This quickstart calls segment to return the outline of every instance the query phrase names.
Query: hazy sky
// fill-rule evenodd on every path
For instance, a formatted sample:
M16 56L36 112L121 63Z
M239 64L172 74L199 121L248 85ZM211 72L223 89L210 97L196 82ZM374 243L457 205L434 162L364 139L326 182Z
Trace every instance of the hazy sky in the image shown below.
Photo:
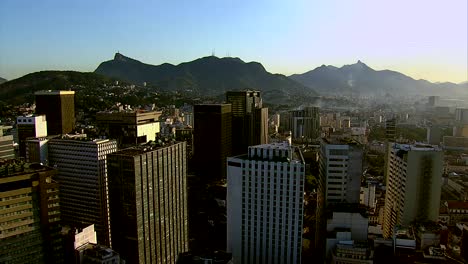
M64 70L93 71L100 62L111 59L116 51L147 63L158 64L166 62L176 64L209 55L214 49L217 56L223 57L229 54L247 61L257 61L262 63L268 71L285 74L302 73L323 64L339 66L354 63L359 59L375 69L390 69L399 71L417 79L460 82L468 80L467 0L358 0L250 1L158 0L130 1L106 0L30 0L0 0L0 77L11 79L39 70Z

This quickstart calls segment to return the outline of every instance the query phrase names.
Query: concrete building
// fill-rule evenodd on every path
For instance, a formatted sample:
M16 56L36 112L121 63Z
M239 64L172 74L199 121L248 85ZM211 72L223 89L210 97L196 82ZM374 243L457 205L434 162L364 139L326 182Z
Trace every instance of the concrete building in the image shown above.
M320 137L320 116L318 107L305 107L304 109L292 111L289 121L289 126L292 132L292 136L293 140L301 139L312 140L316 139Z
M59 186L55 180L56 170L36 164L28 164L15 160L0 161L0 263L63 263L62 248L60 233L60 223Z
M80 264L117 264L126 263L121 261L119 254L112 249L108 247L103 246L94 244L87 244L82 250L82 256Z
M319 188L322 193L326 203L359 203L360 197L360 186L362 171L363 152L361 147L357 144L343 140L333 140L323 139L321 144L320 165L320 184Z
M232 155L232 116L230 104L204 104L194 106L194 119L193 146L194 164L196 164L195 170L202 178L209 179L226 179L226 158Z
M154 143L126 149L108 155L109 195L112 236L112 246L127 263L176 263L178 254L188 250L188 224L187 201L187 175L186 142L159 144Z
M427 127L426 140L428 144L435 145L440 145L442 141L443 133L443 127L441 126L433 125L435 126Z
M26 152L25 159L26 157L26 162L30 162L41 163L47 165L48 165L49 161L48 152L48 143L50 139L59 137L61 136L55 135L51 136L34 138L27 139L25 142L25 148Z
M369 184L365 187L361 187L360 203L370 208L375 208L376 204L376 184L371 183L367 183Z
M227 199L227 252L233 253L233 263L301 263L302 240L305 163L301 153L297 148L291 146L287 143L277 143L248 147L248 154L234 157L228 158Z
M369 245L366 241L362 242L356 242L352 240L350 241L341 241L337 243L334 249L331 254L331 264L370 264L374 263L373 258L374 254Z
M43 137L47 136L47 123L45 115L31 115L29 116L21 116L17 117L16 125L18 138L19 149L19 153L21 157L26 157L26 139L31 138Z
M11 135L4 135L6 136L0 135L0 159L11 159L15 158L15 153L13 140L13 136Z
M103 138L116 139L118 144L119 148L132 146L156 140L156 134L160 132L160 125L159 118L162 113L157 111L131 110L125 110L123 111L110 111L98 112L96 115L96 120L98 131L98 135Z
M455 121L459 124L468 124L468 109L466 108L456 108L455 111Z
M57 179L60 183L62 216L62 220L64 224L74 227L80 227L94 224L96 228L99 244L109 246L111 243L110 239L108 197L107 172L107 154L114 153L117 149L117 144L116 140L102 139L95 140L86 138L86 135L81 135L77 137L65 135L59 138L49 139L48 146L49 165L58 169Z
M75 91L57 91L47 90L45 91L39 91L35 93L36 109L36 115L45 115L47 122L47 132L49 135L66 134L72 132L75 128L75 108L74 99Z
M395 226L408 226L411 222L416 220L423 221L437 221L439 210L441 192L443 165L443 151L436 146L426 145L408 145L392 143L388 150L387 156L388 161L386 167L387 175L383 233L386 238L392 237Z
M435 107L440 105L440 96L429 96L428 99L428 105L431 107Z
M245 154L249 145L250 146L264 144L268 143L268 108L262 107L262 100L260 91L228 91L226 94L226 103L231 104L232 120L232 155L236 155Z

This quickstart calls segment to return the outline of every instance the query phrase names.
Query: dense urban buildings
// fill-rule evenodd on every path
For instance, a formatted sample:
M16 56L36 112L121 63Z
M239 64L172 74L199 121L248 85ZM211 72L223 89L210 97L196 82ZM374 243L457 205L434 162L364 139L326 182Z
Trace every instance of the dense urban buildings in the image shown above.
M226 179L226 158L232 155L232 119L231 104L204 104L194 106L194 120L193 143L193 149L195 169L201 178L218 179Z
M156 134L160 132L160 128L159 117L161 116L161 112L155 111L133 110L123 110L121 111L108 111L98 112L96 115L96 120L98 131L98 135L103 138L116 139L119 147L131 146L144 143L155 140Z
M188 224L187 205L186 142L158 144L153 142L145 145L126 149L108 155L109 196L112 236L112 246L127 263L175 263L179 253L188 251Z
M384 237L392 238L395 226L407 226L414 221L438 221L441 191L441 184L443 168L443 152L439 147L428 145L414 145L391 143L387 153L388 159L386 169L387 173L383 233Z
M248 148L248 154L228 158L227 179L227 252L233 253L233 263L301 263L302 246L303 210L305 166L301 151L285 142L253 146Z
M75 128L75 105L74 101L75 91L57 91L47 90L45 91L39 91L35 93L36 109L36 115L45 115L47 122L47 132L49 135L66 134L72 132Z
M102 245L111 246L110 237L108 199L107 170L107 154L114 153L117 149L117 144L115 140L103 139L88 139L85 135L71 136L67 135L57 138L53 138L48 141L48 149L49 165L58 169L57 179L60 183L62 219L63 223L70 226L79 228L93 224L95 224L97 235L98 243Z
M14 159L0 161L0 263L63 263L63 256L60 232L59 184L55 180L56 170L37 164L28 164Z
M22 158L26 156L26 139L31 138L43 137L47 136L47 123L45 115L30 115L28 116L23 116L17 117L16 128L18 138L19 150L19 154Z
M232 114L232 154L235 155L245 154L245 152L249 146L264 144L268 143L268 108L262 107L262 100L260 91L228 91L226 94L226 103L231 104Z

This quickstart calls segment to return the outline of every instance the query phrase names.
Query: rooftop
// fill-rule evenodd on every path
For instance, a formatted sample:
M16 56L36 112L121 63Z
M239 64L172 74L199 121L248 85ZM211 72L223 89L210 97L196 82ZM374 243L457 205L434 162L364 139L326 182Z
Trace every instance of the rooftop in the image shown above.
M393 146L394 149L408 151L441 151L440 147L436 145L432 145L420 143L412 144L402 144L394 143Z
M135 156L139 155L159 149L171 146L182 142L170 140L161 140L161 139L157 141L150 141L145 144L124 149L118 151L112 154L112 155Z
M41 90L43 91L39 91L35 92L35 95L74 95L75 93L75 91L56 90L55 90Z
M32 173L40 171L44 171L53 170L53 168L41 165L42 164L36 163L25 163L25 162L18 159L0 159L0 178L10 177L28 173Z

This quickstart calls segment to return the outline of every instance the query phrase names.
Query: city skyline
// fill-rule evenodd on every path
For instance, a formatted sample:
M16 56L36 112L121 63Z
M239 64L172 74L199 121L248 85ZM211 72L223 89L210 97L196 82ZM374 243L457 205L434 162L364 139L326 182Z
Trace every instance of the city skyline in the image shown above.
M287 75L309 71L323 64L338 66L353 63L360 60L377 70L389 69L401 72L415 79L424 79L434 82L450 81L457 83L468 81L467 50L467 2L459 0L443 3L436 1L423 1L380 3L362 0L350 3L333 1L323 3L300 1L284 3L280 1L248 3L243 1L226 3L212 1L167 3L118 1L61 3L57 1L29 2L4 1L0 5L0 32L8 41L0 42L0 77L11 80L32 72L44 70L62 70L93 71L103 61L109 60L116 51L146 63L158 65L164 63L177 64L210 55L238 57L245 61L257 61L263 64L268 71Z

